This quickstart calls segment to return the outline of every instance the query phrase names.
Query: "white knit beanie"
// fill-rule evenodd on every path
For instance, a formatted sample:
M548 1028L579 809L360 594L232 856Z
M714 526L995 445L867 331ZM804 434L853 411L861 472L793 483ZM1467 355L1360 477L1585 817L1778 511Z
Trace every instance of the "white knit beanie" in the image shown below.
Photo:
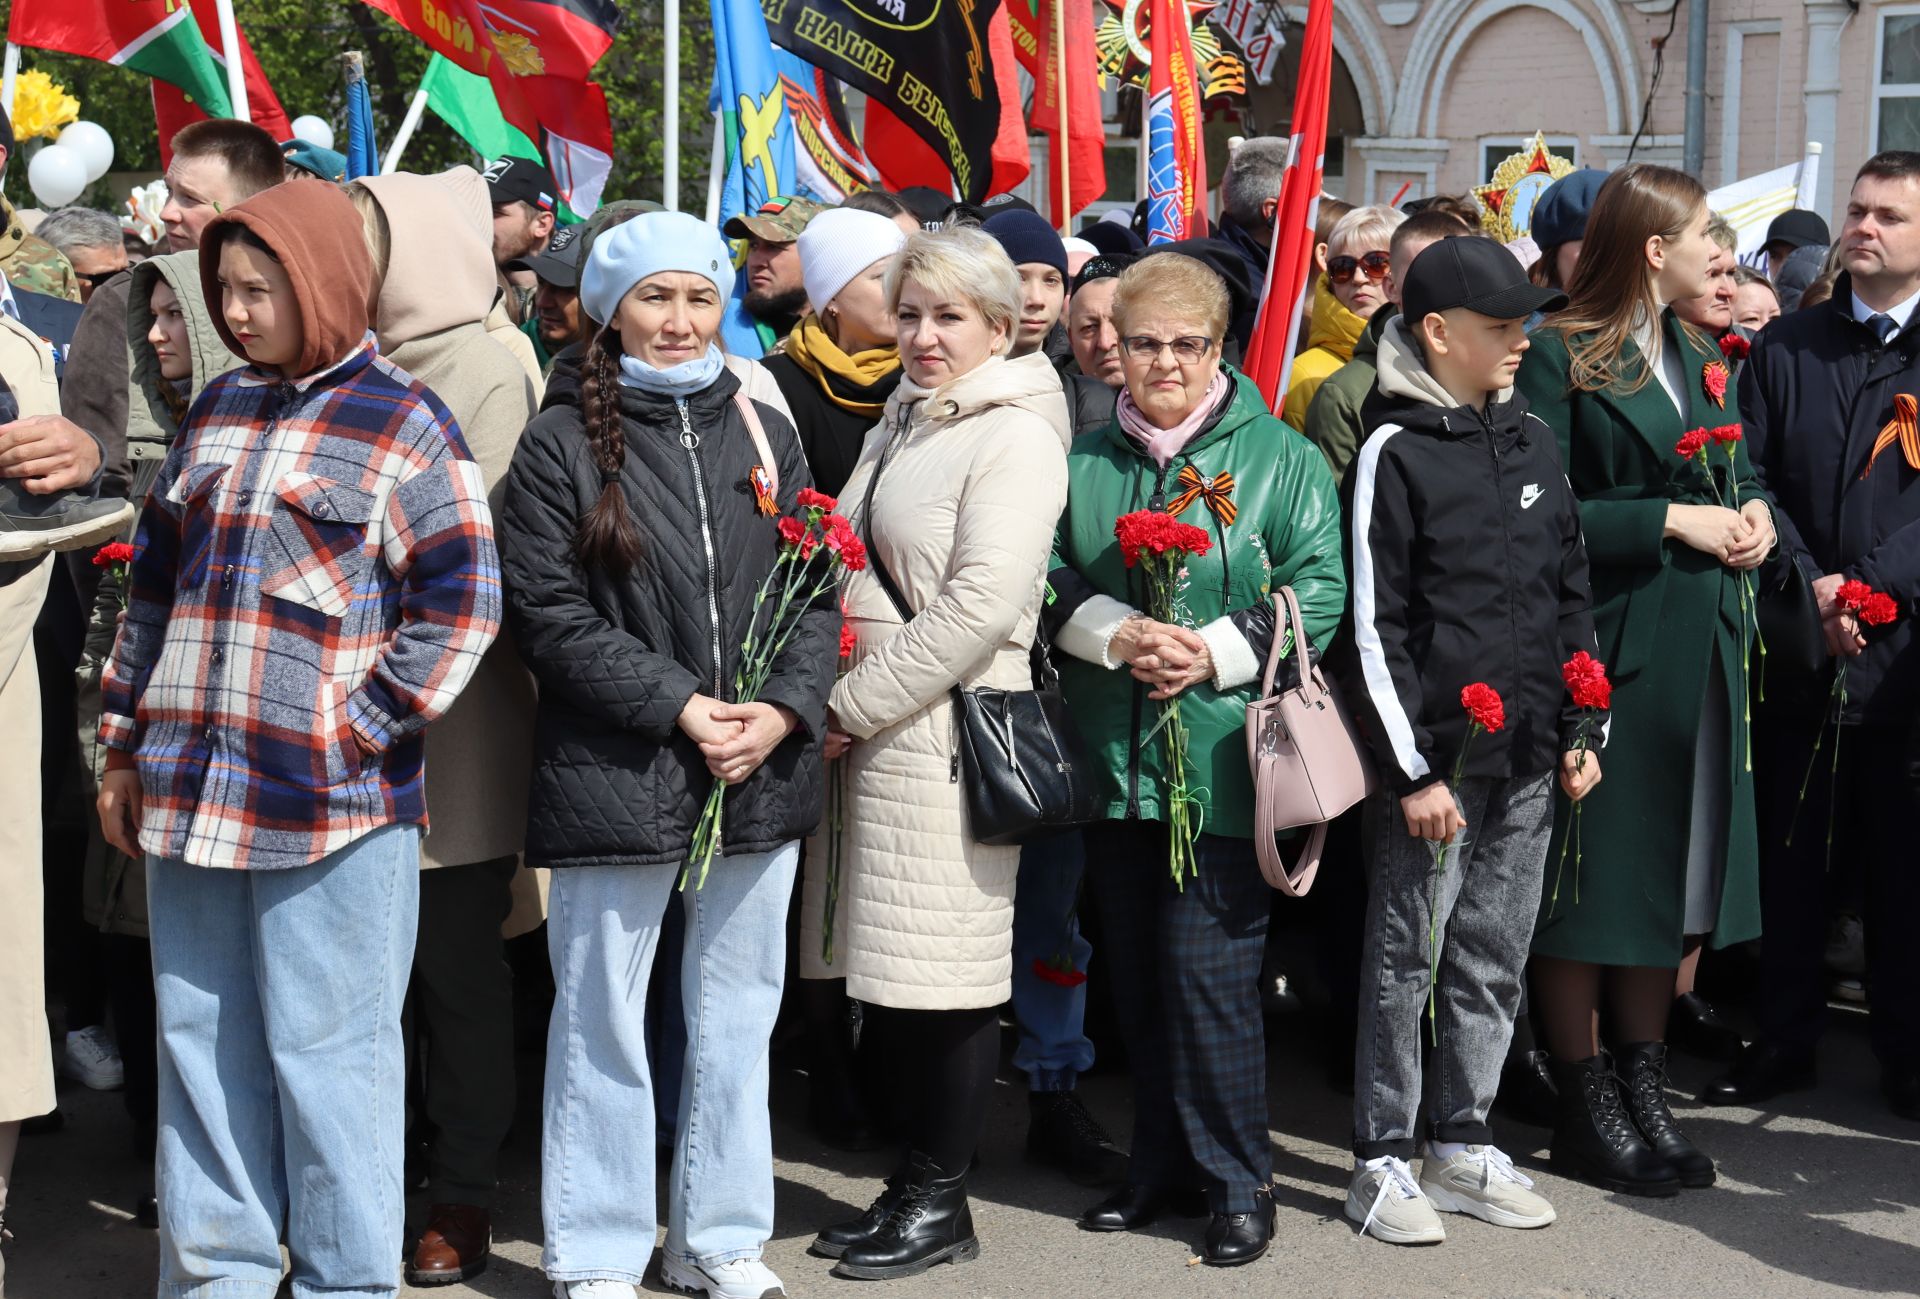
M813 312L823 313L828 304L846 285L875 263L895 255L904 247L907 235L892 218L856 209L834 208L815 215L798 237L797 248L801 263L804 286Z

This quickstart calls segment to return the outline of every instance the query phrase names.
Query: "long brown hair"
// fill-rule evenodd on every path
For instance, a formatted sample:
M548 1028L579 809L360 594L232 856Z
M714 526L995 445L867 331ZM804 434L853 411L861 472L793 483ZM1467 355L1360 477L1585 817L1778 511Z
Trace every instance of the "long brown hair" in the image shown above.
M572 543L575 556L584 566L601 568L616 576L624 576L638 562L641 552L640 531L619 481L625 457L625 441L613 348L618 346L609 327L604 327L589 341L583 366L582 411L587 440L604 488L579 525Z
M1549 322L1567 338L1571 359L1569 388L1587 392L1618 386L1626 393L1637 392L1652 376L1650 356L1628 374L1621 364L1637 321L1660 322L1661 306L1655 295L1654 273L1646 258L1646 241L1657 235L1671 243L1697 221L1706 203L1706 192L1698 180L1683 171L1637 162L1614 173L1601 187L1589 217L1583 246L1568 288L1569 305Z

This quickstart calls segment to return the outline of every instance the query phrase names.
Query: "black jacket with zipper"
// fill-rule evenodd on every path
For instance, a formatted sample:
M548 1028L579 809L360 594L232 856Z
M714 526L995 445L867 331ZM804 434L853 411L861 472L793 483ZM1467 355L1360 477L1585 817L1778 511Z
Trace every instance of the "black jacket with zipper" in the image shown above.
M585 567L572 554L574 533L603 490L577 405L556 405L537 416L523 435L511 463L498 528L510 625L540 687L526 852L531 865L552 866L674 863L683 861L713 780L697 747L675 724L695 692L730 700L758 587L778 557L775 520L759 512L749 478L760 456L733 400L739 382L724 370L711 386L681 403L623 386L620 391L626 450L620 483L641 535L641 559L625 576ZM812 832L822 809L820 737L837 661L839 616L831 587L805 612L760 698L793 709L801 724L725 802L723 853L762 852ZM811 483L797 437L781 414L756 404L778 467L780 513L793 513L796 493Z
M1351 605L1338 662L1346 695L1362 718L1384 782L1402 796L1452 776L1469 726L1460 691L1481 681L1497 690L1505 704L1506 726L1473 739L1462 775L1519 779L1553 771L1576 737L1583 717L1566 692L1560 667L1581 649L1598 656L1577 502L1566 480L1553 431L1528 412L1524 398L1508 389L1482 411L1457 406L1421 364L1398 320L1381 336L1379 383L1361 410L1368 434L1344 481ZM1605 742L1604 716L1588 737L1594 750Z

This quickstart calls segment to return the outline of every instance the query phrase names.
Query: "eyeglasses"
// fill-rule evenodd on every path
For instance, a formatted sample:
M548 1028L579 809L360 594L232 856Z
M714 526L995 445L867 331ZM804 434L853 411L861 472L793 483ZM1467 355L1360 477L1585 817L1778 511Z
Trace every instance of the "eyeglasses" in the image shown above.
M1328 260L1328 279L1335 284L1344 284L1354 279L1362 270L1368 280L1377 283L1387 278L1390 270L1390 258L1388 253L1380 251L1371 251L1358 258L1346 255L1334 256Z
M1125 337L1120 341L1128 356L1135 358L1157 359L1163 349L1171 349L1175 360L1182 364L1192 364L1200 361L1208 355L1214 345L1212 340L1201 336L1183 336L1168 341L1142 335Z

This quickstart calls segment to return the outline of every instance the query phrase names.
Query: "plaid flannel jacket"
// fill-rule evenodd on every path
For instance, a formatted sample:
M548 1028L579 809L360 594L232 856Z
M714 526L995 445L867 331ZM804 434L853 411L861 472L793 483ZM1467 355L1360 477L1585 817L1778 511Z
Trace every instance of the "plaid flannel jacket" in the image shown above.
M386 823L425 823L422 731L454 702L500 628L500 572L483 482L450 413L431 391L375 353L370 340L336 366L292 383L248 367L217 378L197 400L143 507L125 612L103 683L102 743L133 755L144 788L140 840L146 852L206 867L272 869L316 862Z

